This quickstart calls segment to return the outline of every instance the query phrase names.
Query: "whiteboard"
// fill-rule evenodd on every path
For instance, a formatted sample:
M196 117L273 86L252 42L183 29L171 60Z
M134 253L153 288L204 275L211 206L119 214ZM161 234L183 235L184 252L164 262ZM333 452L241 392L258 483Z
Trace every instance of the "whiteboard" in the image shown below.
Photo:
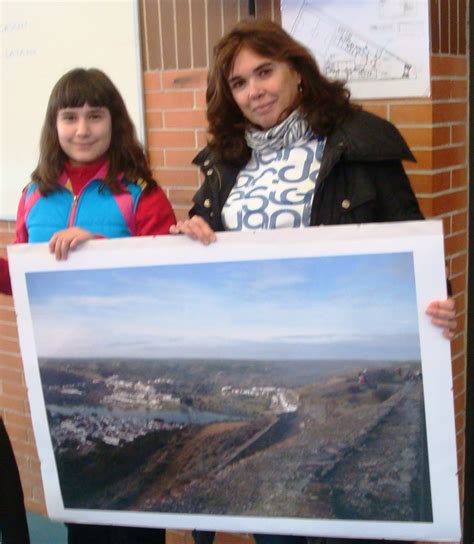
M110 77L121 93L136 127L139 139L144 142L142 71L140 49L138 7L137 0L65 0L59 1L29 0L0 0L0 36L1 80L0 93L1 115L0 150L0 219L9 220L14 219L22 188L27 184L38 160L40 134L50 93L57 80L68 70L78 67L101 69Z

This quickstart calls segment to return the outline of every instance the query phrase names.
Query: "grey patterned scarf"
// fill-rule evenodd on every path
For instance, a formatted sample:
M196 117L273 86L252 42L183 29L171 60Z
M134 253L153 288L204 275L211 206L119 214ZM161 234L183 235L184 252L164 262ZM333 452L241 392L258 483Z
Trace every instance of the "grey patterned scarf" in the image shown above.
M281 123L267 130L259 130L255 128L248 129L245 134L245 138L248 146L255 151L259 153L279 150L292 145L302 139L310 140L313 136L313 132L306 120L298 110L295 110Z

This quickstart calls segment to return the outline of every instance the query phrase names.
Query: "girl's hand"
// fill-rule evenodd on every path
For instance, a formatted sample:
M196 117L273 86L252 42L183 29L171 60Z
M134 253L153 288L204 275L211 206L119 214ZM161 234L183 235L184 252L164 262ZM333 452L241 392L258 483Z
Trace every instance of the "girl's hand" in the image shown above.
M209 245L217 240L215 232L212 229L202 217L196 215L189 219L182 221L178 221L176 225L172 225L169 230L170 234L185 234L190 238L198 241L205 245Z
M435 325L442 328L443 335L450 340L455 336L457 326L455 302L453 298L449 298L446 300L431 302L425 312L432 317L431 322Z
M64 230L56 232L50 240L49 243L49 247L50 253L54 253L57 260L66 260L68 255L69 250L73 250L86 241L94 238L94 234L79 227L71 227Z

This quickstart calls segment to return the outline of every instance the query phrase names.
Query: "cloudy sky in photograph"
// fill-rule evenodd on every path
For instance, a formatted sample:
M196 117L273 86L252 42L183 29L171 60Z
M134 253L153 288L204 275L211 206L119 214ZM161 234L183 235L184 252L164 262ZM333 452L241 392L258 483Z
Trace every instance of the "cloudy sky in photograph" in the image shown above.
M27 273L27 283L38 356L76 357L211 358L376 358L395 359L420 358L413 260L412 253L377 254L155 266L91 270Z

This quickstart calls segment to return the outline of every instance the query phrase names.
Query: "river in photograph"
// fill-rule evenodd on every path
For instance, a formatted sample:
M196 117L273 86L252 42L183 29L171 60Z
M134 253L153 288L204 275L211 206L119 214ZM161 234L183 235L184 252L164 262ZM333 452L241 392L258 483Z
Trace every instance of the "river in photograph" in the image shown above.
M158 419L168 423L185 424L193 423L203 425L216 422L245 420L245 417L234 416L205 411L193 410L173 410L169 411L161 410L146 410L110 408L102 406L70 406L48 405L47 408L51 415L55 415L72 416L76 414L82 415L111 417L124 420L125 419L153 420Z

